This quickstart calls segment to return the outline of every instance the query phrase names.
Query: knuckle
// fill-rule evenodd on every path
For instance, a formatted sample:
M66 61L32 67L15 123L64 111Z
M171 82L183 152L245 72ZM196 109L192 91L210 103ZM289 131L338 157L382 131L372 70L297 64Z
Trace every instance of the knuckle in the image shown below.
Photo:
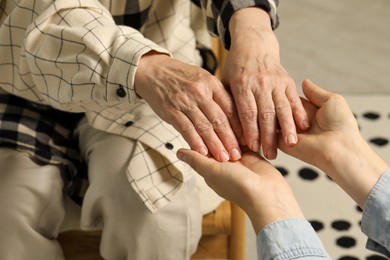
M281 116L288 115L290 110L290 108L288 104L281 104L283 105L279 105L275 107L276 115Z
M212 93L214 88L219 84L220 84L213 75L206 75L202 80L198 80L193 82L189 85L190 93L195 97L202 99L206 98L209 99L212 97Z
M205 90L206 90L205 85L198 81L196 81L188 84L185 88L185 96L188 96L185 98L191 98L193 99L202 98L206 95Z
M227 119L225 115L220 115L216 117L212 120L212 124L214 128L219 128L227 124Z
M257 118L258 113L257 110L253 109L243 109L242 111L241 109L240 116L243 120L248 121L256 120Z
M194 125L196 126L194 126L197 132L200 133L208 131L212 129L213 129L213 127L211 123L206 119L204 119L199 121Z
M181 123L183 124L179 124L179 128L182 130L180 131L187 134L191 134L195 129L194 125L190 123Z
M167 99L169 100L167 101L172 103L173 100L177 100L178 101L174 103L180 104L184 104L185 106L191 103L191 100L188 94L184 92L179 92L175 95L174 99Z
M300 99L299 100L299 96L298 98L292 99L289 101L290 103L291 108L296 108L302 106L302 103Z
M258 76L257 80L258 86L261 88L259 89L264 89L268 87L269 87L270 84L268 83L270 82L272 77L268 74L263 74L259 76Z
M260 118L259 116L260 123L266 123L273 122L275 119L276 115L275 110L271 109L269 109L260 113Z
M207 88L200 82L194 82L191 86L191 94L192 94L196 97L198 97L203 98L207 96Z
M247 84L248 79L245 77L242 76L234 78L233 83L232 81L233 85L238 86L246 86ZM244 91L245 93L246 89L244 88L239 88L240 93L242 91Z
M258 78L258 82L260 86L266 86L269 81L270 77L269 78L268 74L262 74L264 75L260 75Z
M235 106L231 106L227 107L224 111L225 111L225 114L227 118L232 118L230 119L237 117L237 113L234 107Z

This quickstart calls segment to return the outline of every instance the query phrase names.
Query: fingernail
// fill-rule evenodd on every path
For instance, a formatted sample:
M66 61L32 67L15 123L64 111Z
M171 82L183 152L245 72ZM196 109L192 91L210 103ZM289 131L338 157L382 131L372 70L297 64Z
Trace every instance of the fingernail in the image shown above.
M271 148L267 151L266 156L266 158L269 159L275 159L276 157L276 149L272 148Z
M241 154L239 150L237 149L233 149L231 152L231 159L232 161L236 161L240 159L241 158Z
M229 160L229 156L227 152L225 151L223 151L221 152L219 158L220 156L220 161L223 162L225 162Z
M296 136L293 134L289 134L287 138L288 144L292 145L295 144L296 144L297 140Z
M257 152L258 151L260 150L260 144L258 140L256 140L252 142L252 150Z
M308 120L303 120L302 123L302 127L303 125L304 129L306 129L310 128L310 125Z
M177 158L182 161L186 160L185 159L185 155L179 150L176 154Z
M208 153L208 151L206 147L200 147L202 148L198 149L198 152L203 155L207 155Z

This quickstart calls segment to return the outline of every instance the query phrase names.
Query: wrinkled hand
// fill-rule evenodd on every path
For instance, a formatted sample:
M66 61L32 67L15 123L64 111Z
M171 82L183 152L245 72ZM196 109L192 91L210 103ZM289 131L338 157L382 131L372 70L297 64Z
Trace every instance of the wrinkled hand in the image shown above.
M268 14L257 8L246 8L235 12L229 24L231 39L231 46L224 67L222 78L222 83L229 88L234 98L243 130L246 144L254 151L259 151L261 146L265 157L269 159L277 158L277 133L279 124L285 143L290 146L296 144L297 138L295 123L301 130L309 127L306 113L301 102L293 81L280 63L278 42L271 28Z
M219 80L204 69L194 66L186 64L162 54L151 53L143 56L140 61L138 67L135 80L135 86L137 94L141 96L163 120L170 124L178 130L193 150L205 155L209 152L219 161L236 160L240 158L241 154L239 145L235 135L242 135L240 125L236 113L236 109L232 99Z

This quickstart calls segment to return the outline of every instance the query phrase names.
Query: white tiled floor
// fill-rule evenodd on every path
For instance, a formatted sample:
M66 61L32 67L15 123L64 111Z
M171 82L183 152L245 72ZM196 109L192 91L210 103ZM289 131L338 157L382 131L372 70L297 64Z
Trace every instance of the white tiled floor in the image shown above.
M281 46L282 63L295 80L299 92L302 79L307 78L329 90L350 96L360 95L361 106L367 105L364 97L382 94L390 94L390 0L376 0L372 1L360 0L285 0L281 0L279 8L279 13L281 21L280 27L276 30ZM247 260L257 260L255 245L255 236L248 220L247 223ZM325 240L324 244L330 242Z

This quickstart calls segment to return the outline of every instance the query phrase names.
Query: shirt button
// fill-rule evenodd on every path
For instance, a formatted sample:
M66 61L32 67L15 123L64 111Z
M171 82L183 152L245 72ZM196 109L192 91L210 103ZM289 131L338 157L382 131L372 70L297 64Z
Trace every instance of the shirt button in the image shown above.
M166 143L165 146L167 149L172 150L174 148L173 144L169 143Z
M129 127L133 125L133 121L129 121L124 124L125 127Z
M119 85L119 87L116 91L117 96L122 97L122 98L126 96L126 92L122 85Z

